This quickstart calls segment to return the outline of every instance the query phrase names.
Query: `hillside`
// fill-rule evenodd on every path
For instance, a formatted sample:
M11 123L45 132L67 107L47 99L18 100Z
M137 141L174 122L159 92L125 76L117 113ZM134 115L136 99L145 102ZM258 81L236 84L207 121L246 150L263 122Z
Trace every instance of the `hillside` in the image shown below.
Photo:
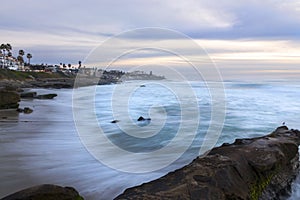
M14 71L6 69L0 69L0 80L16 80L23 81L27 79L31 79L35 78L37 79L50 78L75 78L66 75L63 73L54 73L36 72L30 72Z

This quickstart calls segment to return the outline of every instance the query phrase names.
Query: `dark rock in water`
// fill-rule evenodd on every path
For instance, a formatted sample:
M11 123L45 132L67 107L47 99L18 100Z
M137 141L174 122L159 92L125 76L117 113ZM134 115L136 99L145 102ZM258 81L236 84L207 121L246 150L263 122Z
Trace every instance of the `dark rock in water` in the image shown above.
M26 106L23 110L23 111L25 114L29 114L33 112L33 110L31 108L27 107Z
M33 112L33 110L31 108L27 107L23 108L25 109L20 108L16 109L17 112L22 113L29 114Z
M43 95L37 95L36 98L39 99L52 99L58 95L56 94L45 94Z
M144 85L140 85L140 87L147 87Z
M38 95L37 94L36 92L22 92L21 94L20 92L20 97L23 98L34 98Z
M111 123L118 123L120 121L118 120L112 120Z
M15 109L19 107L20 95L16 92L14 91L0 90L0 109Z
M197 158L188 165L182 168L168 174L158 179L142 185L128 189L115 199L208 199L219 199L223 200L228 199L280 199L289 193L290 186L299 171L299 161L298 146L300 143L300 131L296 130L288 130L287 126L283 126L278 128L270 134L262 137L236 140L235 143L214 148L204 156Z
M145 119L145 118L141 116L136 120L139 121L144 121Z
M56 94L51 94L37 95L37 93L35 92L22 92L20 95L21 98L30 98L45 99L52 99L58 95Z
M17 108L16 111L20 113L24 112L24 109L20 108Z
M151 118L145 118L141 116L136 120L138 121L142 121L151 120Z
M23 190L10 195L1 199L2 200L84 200L74 188L70 187L63 187L55 185L45 184L46 185L41 185L29 188Z

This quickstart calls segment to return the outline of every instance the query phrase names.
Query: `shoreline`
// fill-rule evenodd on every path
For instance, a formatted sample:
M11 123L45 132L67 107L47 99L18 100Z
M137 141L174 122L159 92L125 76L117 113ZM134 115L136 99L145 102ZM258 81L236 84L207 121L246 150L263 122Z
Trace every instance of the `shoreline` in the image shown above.
M248 139L238 139L237 138L236 143L232 144L225 144L222 146L227 147L231 145L243 145L244 143L247 144L248 140ZM197 177L196 180L193 178L191 183L193 183L193 181L200 182L198 181L204 180L206 181L204 182L210 182L205 180L209 180L209 179L206 178L208 177L201 177ZM281 133L284 135L289 135L287 134L295 133L295 131L293 130L288 130L284 128L283 132ZM138 186L133 188L138 188L139 190L140 186ZM295 137L294 139L296 140L300 140ZM273 140L271 136L271 139L266 139L269 140ZM252 138L250 139L249 140L255 139L256 138ZM297 134L295 135L298 137L300 137ZM147 182L146 184L142 184L144 185L148 185ZM158 180L156 181L160 180L160 178L155 180ZM119 195L121 196L120 199L122 196L123 194ZM190 166L190 164L186 165L189 166ZM282 132L280 131L279 131L280 133ZM129 199L131 198L129 197L128 197ZM132 199L134 199L133 196ZM34 89L36 88L31 88ZM50 88L45 88L48 89ZM293 152L294 154L294 149ZM127 189L130 190L132 189ZM54 78L53 80L55 80ZM256 194L255 192L254 194ZM294 160L293 161L294 163ZM160 185L159 186L160 188Z
M287 198L290 193L290 186L295 179L299 172L299 159L298 146L300 143L300 131L286 128L286 126L281 126L271 133L260 137L236 139L232 144L225 144L214 148L207 154L196 158L190 163L180 168L161 177L134 187L128 188L114 199L196 199L266 199ZM43 183L3 197L3 200L13 200L14 197L30 195L31 198L42 194L46 195L59 195L59 191L49 189L46 193L42 190L36 190L32 193L32 189L44 187ZM80 190L74 190L74 200L80 196L83 200ZM69 188L74 186L69 184L62 187ZM48 187L60 187L55 184ZM103 198L98 195L98 199ZM252 154L254 150L256 153Z
M128 199L221 199L278 199L289 197L292 182L295 180L299 172L299 159L300 131L291 129L285 126L281 126L271 133L261 137L236 139L234 143L229 144L225 143L218 147L211 149L206 155L200 156L195 159L189 164L162 177L141 185L126 189L122 194L115 198L117 200Z
M22 96L22 93L25 93L24 89L44 88L47 89L60 89L64 88L69 89L88 86L95 85L103 85L116 84L121 83L128 80L159 80L166 79L162 76L158 76L151 74L153 73L147 74L141 71L141 74L137 74L134 72L128 72L126 73L121 71L115 70L108 71L104 70L97 70L92 73L91 74L91 70L84 69L75 74L59 72L52 73L40 72L29 72L13 71L6 69L0 69L0 109L18 109L20 100L23 98L39 98L40 96L35 93L31 92L31 94L26 94ZM51 94L50 96L54 96L51 99L55 97L55 94ZM50 99L49 94L46 98ZM29 112L33 112L32 111L29 107ZM43 99L45 97L40 97Z

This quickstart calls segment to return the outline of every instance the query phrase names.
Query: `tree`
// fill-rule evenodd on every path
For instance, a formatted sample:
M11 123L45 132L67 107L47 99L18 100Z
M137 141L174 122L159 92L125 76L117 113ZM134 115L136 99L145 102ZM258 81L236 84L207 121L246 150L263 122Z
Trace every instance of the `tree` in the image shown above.
M12 49L12 46L8 43L6 45L6 49L9 53Z
M1 44L0 48L1 50L2 55L3 53L3 57L5 55L6 45L5 44Z
M22 56L20 54L17 58L17 59L20 64L24 63L24 60Z
M2 55L2 64L1 68L5 68L4 67L5 62L4 64L5 61L5 44L1 44L0 48Z
M25 53L24 50L19 50L19 57L18 55L17 59L19 62L21 66L24 62L24 61L23 57Z
M24 50L19 50L19 54L20 56L24 56L25 54Z
M32 56L29 52L27 55L28 63L30 66L30 60L32 57Z
M3 69L5 64L6 66L7 59L6 55L5 55L7 50L8 54L7 55L8 57L12 56L10 51L12 50L12 46L11 45L7 43L8 44L1 44L0 48L1 50L2 55L3 53L3 60L2 67Z
M80 61L78 61L79 66L78 67L79 70L81 67L82 62Z

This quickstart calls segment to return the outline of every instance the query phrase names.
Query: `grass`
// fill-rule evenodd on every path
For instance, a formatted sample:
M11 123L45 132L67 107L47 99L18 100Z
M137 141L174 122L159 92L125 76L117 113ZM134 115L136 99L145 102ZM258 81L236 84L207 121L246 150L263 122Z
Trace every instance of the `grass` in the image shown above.
M9 80L18 80L22 81L27 79L31 79L31 77L43 79L41 78L65 78L69 77L62 73L54 73L36 72L28 72L14 71L6 69L0 69L0 80L8 79Z

